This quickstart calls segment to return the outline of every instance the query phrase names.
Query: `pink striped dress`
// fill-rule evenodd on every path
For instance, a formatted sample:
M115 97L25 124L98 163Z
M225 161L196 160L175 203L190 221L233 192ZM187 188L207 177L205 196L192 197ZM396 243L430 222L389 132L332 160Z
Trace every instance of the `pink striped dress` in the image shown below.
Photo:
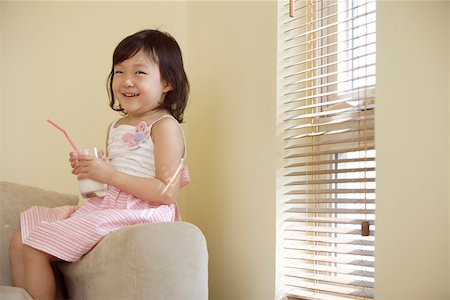
M123 227L136 224L159 222L170 222L180 219L176 204L162 205L142 200L109 185L106 195L102 198L98 197L89 198L83 206L66 206L51 208L34 206L21 213L20 219L22 239L23 243L69 262L73 262L78 260L91 249L106 235ZM155 176L154 147L151 137L146 138L136 149L127 149L122 138L126 133L133 133L137 130L134 126L126 125L114 126L117 121L112 124L109 134L108 151L110 160L113 167L123 172L133 175L150 178ZM187 169L183 167L181 173L181 186L185 185L189 181ZM150 132L153 125L161 119L148 126Z

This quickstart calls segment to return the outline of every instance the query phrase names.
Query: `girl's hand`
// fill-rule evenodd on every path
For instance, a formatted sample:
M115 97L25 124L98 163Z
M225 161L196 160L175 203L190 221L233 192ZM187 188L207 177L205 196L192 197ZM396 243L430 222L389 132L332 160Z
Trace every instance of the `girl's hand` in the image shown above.
M115 171L107 158L97 158L93 156L89 155L80 155L77 159L74 165L72 172L73 174L77 175L77 179L91 179L100 182L108 184L113 175Z
M72 170L72 174L75 174L75 169L76 165L78 162L78 153L76 152L70 152L69 157L69 161L71 165Z

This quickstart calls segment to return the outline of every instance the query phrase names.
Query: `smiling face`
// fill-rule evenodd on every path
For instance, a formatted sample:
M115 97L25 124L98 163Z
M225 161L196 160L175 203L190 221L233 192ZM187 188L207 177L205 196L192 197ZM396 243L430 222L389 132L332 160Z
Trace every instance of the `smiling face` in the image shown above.
M158 64L142 51L139 51L133 56L121 62L114 66L112 84L112 88L115 99L119 102L121 106L127 113L130 117L142 117L151 114L155 108L157 108L164 99L166 93L171 90L170 86L161 76Z

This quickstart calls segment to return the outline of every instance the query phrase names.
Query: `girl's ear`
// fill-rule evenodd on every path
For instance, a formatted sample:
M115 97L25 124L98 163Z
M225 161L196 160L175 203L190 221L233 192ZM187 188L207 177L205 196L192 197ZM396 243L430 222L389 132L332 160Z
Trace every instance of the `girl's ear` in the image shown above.
M169 82L165 81L163 83L164 89L163 87L163 92L168 92L173 90L173 88L171 84Z

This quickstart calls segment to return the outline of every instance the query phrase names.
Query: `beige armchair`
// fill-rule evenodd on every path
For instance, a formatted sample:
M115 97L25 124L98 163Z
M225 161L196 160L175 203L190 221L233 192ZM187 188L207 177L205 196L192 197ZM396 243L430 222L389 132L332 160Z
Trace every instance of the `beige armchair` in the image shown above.
M208 255L205 238L197 227L187 222L174 222L130 226L112 233L107 236L78 262L72 263L59 263L54 267L57 273L58 299L104 300L123 299L191 299L199 300L208 298ZM1 224L0 281L0 300L32 299L25 290L11 287L11 280L8 256L8 244L13 233L19 229L19 213L32 205L52 207L64 205L76 205L78 197L44 190L34 187L5 182L0 182L0 220Z

